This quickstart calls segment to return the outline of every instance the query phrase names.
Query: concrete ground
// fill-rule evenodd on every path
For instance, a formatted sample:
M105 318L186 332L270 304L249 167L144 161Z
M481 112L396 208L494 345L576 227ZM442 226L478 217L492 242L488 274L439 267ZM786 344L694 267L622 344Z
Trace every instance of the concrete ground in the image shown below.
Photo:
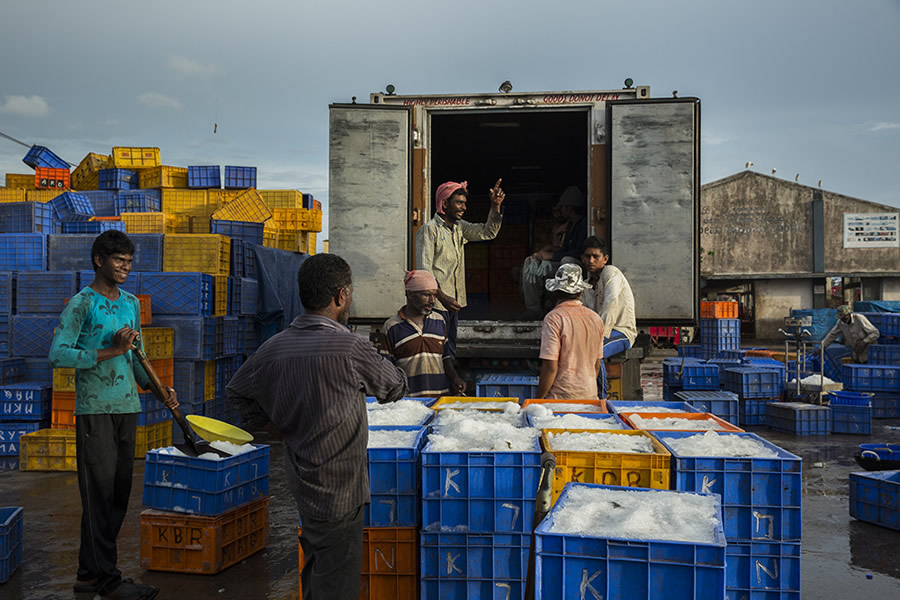
M874 441L900 443L900 420L875 420L871 436L836 435L817 437L798 437L770 432L763 427L750 429L804 459L802 570L803 599L900 598L900 533L851 519L848 512L848 473L859 470L852 457L857 444ZM160 600L175 598L198 600L225 598L282 600L297 598L297 513L282 476L281 445L259 435L259 442L271 443L270 526L267 548L217 575L207 576L144 571L140 566L140 531L141 493L143 482L143 461L136 461L130 509L119 538L119 565L125 575L161 588ZM25 552L23 562L6 584L0 584L0 600L23 600L73 598L88 600L91 594L72 594L79 538L80 505L75 473L0 472L0 506L25 506ZM662 386L661 359L675 354L671 351L656 351L643 363L642 380L646 399L660 399Z

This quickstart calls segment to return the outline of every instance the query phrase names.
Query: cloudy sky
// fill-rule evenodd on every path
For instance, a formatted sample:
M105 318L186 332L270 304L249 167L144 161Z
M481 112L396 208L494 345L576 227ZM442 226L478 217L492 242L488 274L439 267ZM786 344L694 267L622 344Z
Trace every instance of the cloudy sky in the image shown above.
M258 166L259 188L298 188L327 202L328 104L358 98L362 101L391 82L400 94L493 93L502 80L511 80L517 91L618 89L626 77L651 88L653 96L698 96L702 103L702 182L712 181L736 173L750 160L757 171L799 181L855 197L900 207L900 1L868 0L859 3L831 0L752 1L457 0L452 2L261 0L115 2L100 0L5 1L0 22L0 132L31 144L46 145L73 164L89 152L108 153L113 145L159 146L165 165L230 164ZM27 149L0 137L0 172L29 173L21 159Z

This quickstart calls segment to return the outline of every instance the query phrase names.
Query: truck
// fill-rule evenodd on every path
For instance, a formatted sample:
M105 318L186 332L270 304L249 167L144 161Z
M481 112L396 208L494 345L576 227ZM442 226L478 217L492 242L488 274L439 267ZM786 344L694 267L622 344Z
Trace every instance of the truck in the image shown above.
M491 241L466 244L467 305L460 313L457 354L460 360L480 358L524 360L539 356L541 321L524 319L518 279L524 258L550 241L554 205L567 186L576 185L587 194L588 234L606 239L613 264L621 269L633 288L639 330L654 326L692 326L699 319L699 285L700 102L698 98L652 98L649 86L634 86L626 79L626 88L601 91L507 92L466 94L402 95L389 91L370 94L369 103L334 103L329 108L329 248L350 263L355 283L350 325L374 337L383 322L404 304L403 271L414 269L416 231L434 215L434 190L443 182L468 180L469 200L466 221L482 222L489 211L489 189L499 177L506 194L501 232Z

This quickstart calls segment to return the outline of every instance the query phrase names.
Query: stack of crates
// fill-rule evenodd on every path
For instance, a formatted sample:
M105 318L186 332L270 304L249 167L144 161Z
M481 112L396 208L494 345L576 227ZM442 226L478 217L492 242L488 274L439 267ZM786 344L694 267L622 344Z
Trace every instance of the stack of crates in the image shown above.
M842 378L844 390L863 393L871 393L872 413L873 418L895 418L900 416L900 365L896 361L896 355L892 346L888 346L889 350L878 348L872 353L873 344L869 349L869 360L867 364L846 364L842 366ZM876 359L883 362L893 361L892 364L880 364L875 362Z
M868 347L868 366L900 367L900 315L885 313L878 313L872 314L866 313L870 320L875 319L880 327L880 336L877 344L873 344ZM873 418L900 418L900 390L865 390L872 393L871 401ZM845 390L850 390L859 385L859 380L845 382Z
M722 351L729 350L737 350L740 346L740 339L741 333L737 302L701 302L701 318L700 322L701 348L704 359L719 358Z
M725 381L724 389L737 395L739 402L739 425L765 425L767 413L766 405L779 400L783 386L783 375L771 369L743 366L737 367L728 367L723 370Z
M700 412L707 412L715 415L734 425L740 425L739 412L739 399L737 394L723 390L708 391L684 390L675 393L675 398L695 408Z
M683 357L685 358L668 358L663 360L663 400L668 401L676 401L675 393L686 389L708 389L715 390L719 389L719 378L718 367L707 364L703 359Z
M716 435L754 440L776 456L696 456L679 453L671 444L675 441L697 434L693 432L658 431L653 434L671 452L676 491L715 493L721 497L725 536L727 543L726 585L728 598L759 597L800 600L800 569L802 526L802 459L752 433L721 432Z
M441 452L431 450L427 442L422 452L422 468L421 599L426 600L445 598L521 598L524 590L536 493L541 472L539 443L536 439L531 451ZM435 405L436 410L444 403L500 401L495 398L444 398Z
M141 513L141 567L152 570L198 574L215 574L265 548L269 529L269 447L265 445L244 445L247 451L216 460L187 456L170 448L152 450L146 454L143 503L148 509Z
M51 411L49 382L35 381L28 381L26 377L25 360L20 358L0 359L0 465L4 469L15 469L19 467L19 458L23 436L49 428ZM36 444L31 442L28 455L35 455L40 450ZM37 467L33 460L30 466Z
M847 391L835 391L828 394L829 405L831 409L832 425L832 433L856 434L869 435L872 431L872 394Z

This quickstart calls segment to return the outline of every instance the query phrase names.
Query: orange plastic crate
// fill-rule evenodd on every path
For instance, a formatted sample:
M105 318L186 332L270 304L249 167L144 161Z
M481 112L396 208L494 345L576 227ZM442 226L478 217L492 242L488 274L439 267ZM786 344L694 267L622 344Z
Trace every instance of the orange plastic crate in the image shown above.
M136 296L140 302L140 323L142 327L152 323L151 296L143 294L137 294Z
M553 404L570 404L592 406L598 406L601 408L600 413L607 413L606 399L578 400L546 399L526 399L522 405L523 408L531 404L546 404L548 408L553 409ZM565 413L575 412L576 414L580 411L558 411L554 410L554 413L560 412ZM590 413L597 414L599 411L582 411Z
M35 167L34 187L41 189L59 189L64 190L70 188L70 173L68 169L40 167Z
M417 596L419 553L419 540L418 529L414 527L394 528L370 528L363 529L363 543L362 576L359 599L376 600L394 599L401 600L414 600Z
M169 387L174 387L174 358L166 358L164 359L154 359L150 360L150 364L156 372L162 384ZM144 389L138 384L138 389L140 393L153 393L148 389Z
M635 429L641 431L698 431L703 432L707 430L693 429L654 429L638 427L631 418L633 416L639 416L643 419L667 419L674 418L695 421L700 421L713 420L720 428L716 431L735 432L744 432L744 430L729 423L711 413L650 413L620 412L618 416Z
M73 391L52 391L52 408L51 429L75 430L75 413L76 393Z
M268 497L262 497L248 504L235 508L217 516L198 516L147 509L141 513L141 567L150 570L212 575L218 573L265 548L267 542L269 526ZM300 560L302 565L303 559L301 551Z
M703 301L701 304L701 318L738 318L738 303L730 301Z
M100 217L96 216L89 219L92 221L121 222L121 216L104 216Z
M775 358L776 354L780 354L778 352L769 350L748 350L744 353L746 357L756 357ZM785 354L782 351L781 355Z

